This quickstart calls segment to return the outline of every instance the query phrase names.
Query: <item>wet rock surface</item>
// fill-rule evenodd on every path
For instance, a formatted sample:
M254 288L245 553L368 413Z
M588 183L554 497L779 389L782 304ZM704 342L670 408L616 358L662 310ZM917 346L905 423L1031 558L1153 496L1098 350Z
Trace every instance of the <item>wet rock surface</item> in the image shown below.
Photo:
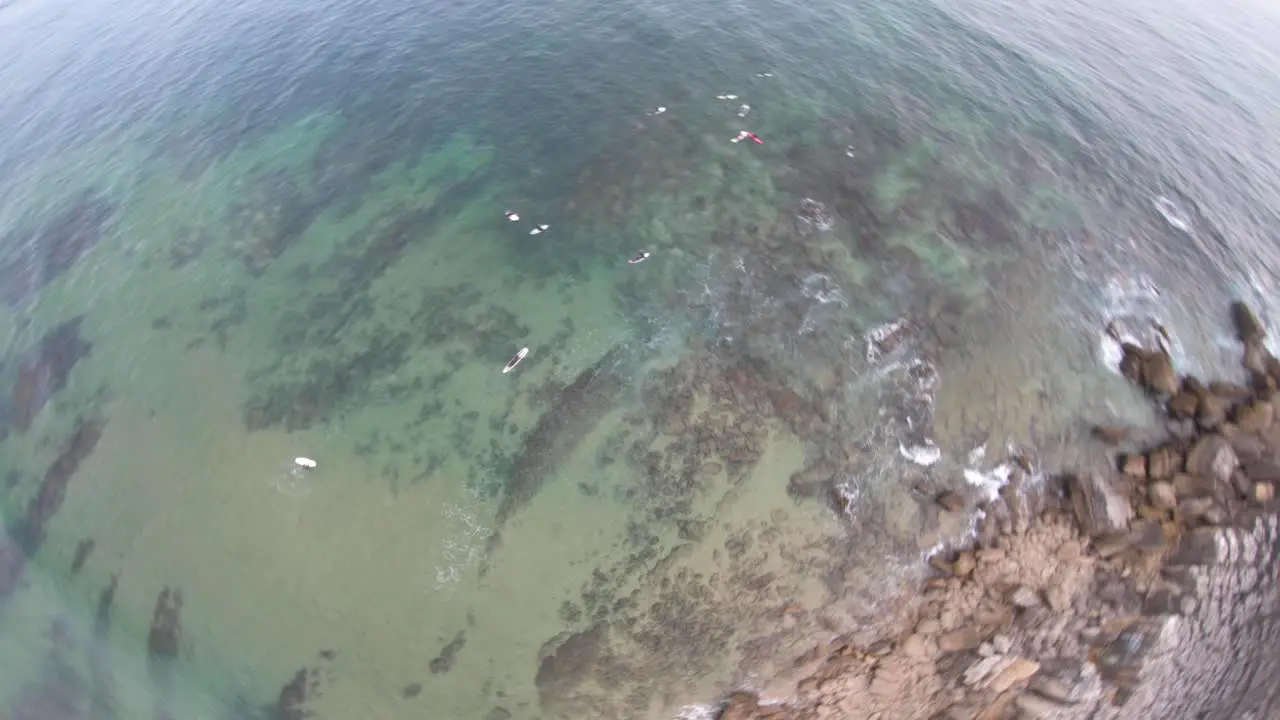
M1160 457L1156 474L1123 472L1123 455L1090 465L1099 471L1073 471L1020 498L1005 496L989 506L972 550L934 564L940 574L894 603L906 609L896 629L878 636L845 636L820 644L818 669L768 694L734 693L722 704L720 718L982 718L986 720L1057 718L1271 717L1280 711L1280 656L1272 650L1279 635L1280 526L1269 463L1280 458L1280 435L1225 422L1158 439L1142 458ZM1239 409L1269 400L1271 383L1254 381L1260 389L1246 394L1215 392L1232 418ZM1255 465L1241 464L1233 447L1245 445L1251 437ZM1242 338L1259 338L1262 326L1241 321L1233 308ZM1138 373L1134 378L1159 402L1163 396ZM1186 415L1170 406L1170 417Z

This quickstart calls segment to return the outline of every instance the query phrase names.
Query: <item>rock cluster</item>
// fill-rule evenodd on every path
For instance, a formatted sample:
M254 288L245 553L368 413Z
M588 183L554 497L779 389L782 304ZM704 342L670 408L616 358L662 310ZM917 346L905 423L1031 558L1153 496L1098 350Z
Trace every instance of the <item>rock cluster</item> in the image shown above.
M751 692L737 691L723 704L722 719L916 718L934 720L970 718L1273 717L1280 711L1280 657L1267 648L1280 634L1280 600L1276 554L1280 531L1274 498L1280 475L1280 424L1274 421L1280 363L1264 348L1265 329L1246 305L1237 302L1230 309L1243 350L1248 383L1208 382L1177 374L1166 348L1148 350L1126 343L1120 370L1167 411L1166 431L1162 440L1146 448L1119 447L1110 472L1084 471L1067 474L1034 493L988 504L974 547L951 557L931 560L939 575L903 598L913 623L894 636L870 643L843 637L824 647L825 658L782 703L770 703ZM1102 445L1123 444L1131 434L1125 428L1099 428L1091 436Z

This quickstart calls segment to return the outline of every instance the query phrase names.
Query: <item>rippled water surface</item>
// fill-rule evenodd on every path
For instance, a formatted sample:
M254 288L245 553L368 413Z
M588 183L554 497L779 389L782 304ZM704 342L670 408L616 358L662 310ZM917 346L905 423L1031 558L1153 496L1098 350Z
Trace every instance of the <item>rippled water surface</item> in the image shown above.
M1148 343L1163 325L1184 368L1230 371L1233 347L1219 319L1225 297L1244 297L1273 313L1280 225L1280 14L1261 3L948 0L852 4L497 2L12 2L0 15L0 569L0 705L11 718L671 718L739 683L768 688L820 639L874 629L889 593L918 575L922 557L969 531L969 517L939 512L933 496L954 489L975 505L1019 473L1015 455L1039 468L1069 466L1089 421L1144 421L1144 405L1116 376L1105 324ZM509 374L501 368L523 346L529 355Z

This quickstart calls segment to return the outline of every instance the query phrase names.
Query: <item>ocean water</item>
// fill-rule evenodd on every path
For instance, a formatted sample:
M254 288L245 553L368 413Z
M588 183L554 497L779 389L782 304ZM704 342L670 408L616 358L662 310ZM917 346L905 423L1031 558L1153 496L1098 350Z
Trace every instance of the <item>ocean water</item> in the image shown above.
M940 514L931 497L948 488L980 502L1009 478L1014 456L1032 458L1036 473L1084 461L1079 442L1092 421L1146 422L1147 406L1116 375L1106 324L1149 344L1166 327L1179 366L1198 372L1235 372L1224 301L1241 296L1274 316L1280 216L1280 12L1260 2L897 0L879 3L474 2L10 2L0 4L0 533L0 716L8 718L674 718L740 684L771 690L823 639L874 632L895 589L919 576L924 556L966 536L971 518ZM523 346L530 354L509 374L502 365Z

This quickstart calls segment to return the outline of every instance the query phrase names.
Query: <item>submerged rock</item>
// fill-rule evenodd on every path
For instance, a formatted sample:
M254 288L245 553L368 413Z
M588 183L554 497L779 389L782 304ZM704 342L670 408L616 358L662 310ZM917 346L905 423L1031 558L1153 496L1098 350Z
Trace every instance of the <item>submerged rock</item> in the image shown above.
M615 369L623 354L623 346L616 346L559 392L552 406L543 412L533 430L525 437L520 455L516 458L495 517L495 530L488 540L488 551L494 550L500 543L502 528L511 517L533 499L548 476L594 426L597 419L612 407L623 387L622 381Z
M451 670L456 660L457 655L465 645L466 639L465 631L460 630L450 642L443 647L438 655L429 662L429 670L434 675L444 674Z
M549 649L545 647L535 678L535 684L544 703L557 701L578 686L590 675L606 643L608 634L607 625L597 624L586 630L575 634Z
M82 316L60 324L45 334L36 345L24 353L18 361L18 371L10 391L6 413L0 419L0 438L7 434L11 427L21 433L29 429L35 418L53 396L64 388L75 365L90 353L92 345L83 339L79 333Z
M90 554L94 548L95 542L93 538L84 538L77 545L70 571L73 575L78 573L84 566Z
M86 193L45 223L38 231L21 236L10 235L4 238L0 245L7 248L17 248L17 255L0 270L0 296L13 307L24 305L46 285L61 276L99 243L104 237L106 225L114 213L114 208L104 197L91 193Z
M60 508L64 500L67 486L82 462L93 452L101 436L104 425L102 421L81 419L74 433L46 472L35 497L31 498L21 522L14 533L14 539L27 555L34 555L43 543L47 524Z
M1250 307L1242 301L1233 301L1230 306L1230 313L1237 337L1241 343L1248 345L1260 342L1266 338L1266 331Z
M162 660L172 660L178 657L181 632L181 614L183 599L181 590L165 587L158 596L152 619L148 640L148 658L153 661Z

